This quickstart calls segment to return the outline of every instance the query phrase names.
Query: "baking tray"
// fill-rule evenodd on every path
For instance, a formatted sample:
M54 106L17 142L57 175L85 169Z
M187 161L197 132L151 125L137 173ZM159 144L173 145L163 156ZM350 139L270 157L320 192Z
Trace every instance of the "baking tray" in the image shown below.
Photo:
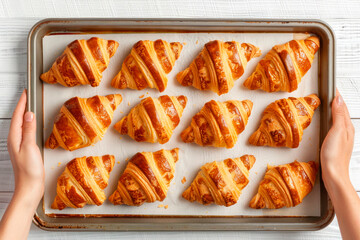
M333 32L327 24L318 20L257 20L227 19L217 20L207 19L103 19L45 19L36 24L30 31L28 39L28 108L35 113L39 126L43 126L42 89L42 83L39 79L42 69L42 38L49 34L89 34L125 32L233 32L239 33L243 32L256 33L314 33L321 39L319 70L319 90L318 94L322 102L320 109L321 126L320 133L320 144L324 138L330 127L331 112L330 104L335 94L335 37ZM144 230L318 230L328 225L334 217L334 210L321 180L320 182L321 192L321 217L315 217L273 217L205 217L183 216L146 216L142 217L126 216L112 216L100 217L96 215L86 217L82 215L69 217L64 216L56 218L50 217L45 214L41 201L34 216L34 222L38 227L48 230L57 230L61 229L72 230L131 230L135 231ZM39 127L37 133L37 141L41 151L43 144L43 129Z

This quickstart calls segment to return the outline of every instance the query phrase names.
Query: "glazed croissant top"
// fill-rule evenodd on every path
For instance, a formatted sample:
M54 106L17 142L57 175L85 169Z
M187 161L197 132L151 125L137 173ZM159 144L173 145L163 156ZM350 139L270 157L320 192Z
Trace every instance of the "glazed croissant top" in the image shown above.
M234 41L228 42L224 42L217 40L206 43L203 49L190 65L187 69L177 74L177 81L184 86L192 86L200 90L210 90L220 95L229 92L233 86L235 80L241 77L248 62L253 58L261 55L261 51L255 46L251 44L245 43L240 44L240 43Z
M303 132L310 124L315 110L320 104L320 99L314 94L313 94L303 98L297 98L291 97L287 99L280 99L268 105L263 114L259 128L250 136L249 141L250 144L258 146L262 146L266 145L274 147L282 147L297 148L302 138Z
M94 37L88 40L76 40L70 43L60 57L58 57L48 72L42 74L39 78L45 82L53 84L58 83L66 87L71 87L82 84L83 85L89 84L93 87L97 87L100 83L102 78L102 73L107 67L110 61L110 59L115 53L119 45L116 41L110 40L106 40Z
M124 204L132 206L139 206L146 202L162 201L166 198L169 187L175 172L175 164L178 160L178 153L179 149L176 148L171 150L164 150L164 149L154 152L144 152L135 154L129 161L123 173L120 177L117 188L109 198L109 201L116 205Z
M141 142L152 142L150 143L158 142L163 144L169 141L172 135L173 131L179 123L187 102L187 98L183 95L179 96L174 96L162 95L158 99L150 97L142 100L141 103L133 108L128 115L115 124L114 128L121 134L127 134L136 141Z
M311 67L314 57L320 46L319 38L313 36L303 40L293 40L284 44L274 46L258 64L253 74L244 82L244 86L251 90L260 89L268 92L283 91L292 92L297 89L302 77L304 76Z
M255 157L251 155L245 155L239 158L229 159L218 162L214 162L208 163L202 166L200 171L188 189L183 192L182 196L191 202L196 201L202 204L206 205L214 203L218 205L229 206L233 205L237 202L243 188L245 188L249 182L249 171L255 162Z
M291 163L274 167L268 166L268 169L258 188L258 193L253 198L250 203L250 207L256 209L265 208L276 209L284 207L293 207L301 203L305 196L311 192L314 186L318 167L316 163L312 161L306 162L299 162L295 161Z
M201 146L208 146L232 148L237 141L239 134L244 130L251 112L253 104L250 100L241 101L235 100L231 100L224 102L220 102L212 100L205 104L203 108L192 119L190 126L181 133L182 140L187 143L194 142Z
M55 118L53 130L50 136L45 143L45 147L48 148L54 149L59 146L70 151L89 146L94 144L103 138L104 135L112 120L114 111L121 102L122 98L120 94L113 94L105 96L99 96L97 95L90 98L84 98L74 97L65 102L56 118Z
M87 204L91 204L102 205L106 198L103 189L107 188L109 175L113 168L115 161L114 155L105 155L101 157L96 156L75 158L68 163L64 171L58 179L57 182L57 194L51 208L61 210L65 208L65 207L80 208Z
M130 54L126 58L123 63L120 71L114 78L111 83L112 87L121 89L128 88L140 90L148 87L158 89L161 93L165 90L168 82L167 75L172 69L175 64L175 62L179 57L182 50L182 45L178 42L173 42L169 43L163 40L159 39L155 41L146 40L137 42L132 49Z

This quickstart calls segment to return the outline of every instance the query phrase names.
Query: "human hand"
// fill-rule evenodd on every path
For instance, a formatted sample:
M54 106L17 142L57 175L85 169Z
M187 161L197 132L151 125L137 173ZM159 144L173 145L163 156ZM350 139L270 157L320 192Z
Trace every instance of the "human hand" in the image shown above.
M321 148L321 153L320 155L322 167L322 175L325 185L331 181L335 179L340 179L350 181L349 174L349 165L354 143L354 136L355 132L354 127L351 121L348 109L342 97L337 90L336 96L332 103L332 112L333 124L324 141Z
M44 187L44 167L40 151L36 143L35 137L36 133L36 120L34 114L31 112L26 112L26 91L24 90L14 111L10 127L7 144L12 164L15 177L15 195L17 194L37 205L43 195Z

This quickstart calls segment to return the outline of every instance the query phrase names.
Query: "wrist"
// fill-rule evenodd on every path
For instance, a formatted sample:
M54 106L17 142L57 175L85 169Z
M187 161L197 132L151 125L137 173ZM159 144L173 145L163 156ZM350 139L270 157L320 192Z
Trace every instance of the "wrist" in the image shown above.
M28 207L35 208L36 208L41 199L43 195L44 189L43 185L39 184L35 184L31 186L15 186L14 197L14 199L21 201L22 203Z
M339 183L350 182L350 178L348 169L334 167L330 167L327 165L322 165L321 167L322 173L322 177L324 182L329 182Z
M330 197L335 194L337 194L341 191L345 191L347 189L351 188L352 186L349 176L346 173L342 174L334 171L330 172L322 170L322 176L324 184L328 193L329 193Z

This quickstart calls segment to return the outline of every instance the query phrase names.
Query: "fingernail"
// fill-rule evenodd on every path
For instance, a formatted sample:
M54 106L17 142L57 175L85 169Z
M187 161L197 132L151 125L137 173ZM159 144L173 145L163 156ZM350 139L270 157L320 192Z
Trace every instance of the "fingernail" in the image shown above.
M342 105L343 101L343 99L341 95L338 95L336 99L337 103L339 106Z
M32 122L34 118L34 114L31 112L26 112L24 118L26 122Z

